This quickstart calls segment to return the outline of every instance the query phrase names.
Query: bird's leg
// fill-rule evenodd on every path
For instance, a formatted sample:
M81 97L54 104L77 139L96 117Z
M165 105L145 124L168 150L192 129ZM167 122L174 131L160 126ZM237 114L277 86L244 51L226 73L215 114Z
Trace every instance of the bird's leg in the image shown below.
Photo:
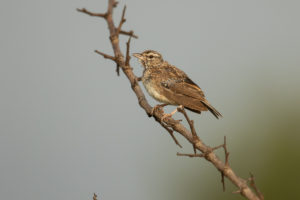
M151 114L152 117L154 113L157 109L162 108L168 105L169 104L159 104L155 106L152 108L150 115Z
M168 114L164 114L162 118L161 119L162 123L166 117L167 118L168 118L173 116L178 110L182 110L184 108L183 105L179 105L181 106L178 106L175 110Z

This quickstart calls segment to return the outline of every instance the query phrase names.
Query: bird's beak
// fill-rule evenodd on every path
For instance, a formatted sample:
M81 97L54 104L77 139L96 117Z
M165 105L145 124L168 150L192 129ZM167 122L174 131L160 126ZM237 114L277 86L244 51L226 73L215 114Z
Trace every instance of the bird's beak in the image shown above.
M143 56L139 53L133 53L132 55L137 58L141 60L143 60Z

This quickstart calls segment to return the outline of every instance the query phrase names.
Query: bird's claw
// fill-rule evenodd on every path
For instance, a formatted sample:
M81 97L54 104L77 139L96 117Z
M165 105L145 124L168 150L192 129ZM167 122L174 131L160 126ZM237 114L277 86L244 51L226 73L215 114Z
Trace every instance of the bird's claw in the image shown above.
M184 108L184 106L182 105L180 105L177 107L177 111L181 112Z
M168 114L164 114L162 118L161 117L161 122L164 122L165 119L168 118L172 117L177 111L181 111L180 112L185 108L181 105L179 106L175 109L175 110ZM177 124L178 123L179 123L183 120L175 120Z
M161 122L164 122L165 119L168 118L172 117L173 114L171 113L167 114L164 114L161 119Z
M167 105L168 104L159 104L155 106L154 106L151 111L150 115L153 116L154 115L154 111L155 113L157 109L161 109L163 107Z

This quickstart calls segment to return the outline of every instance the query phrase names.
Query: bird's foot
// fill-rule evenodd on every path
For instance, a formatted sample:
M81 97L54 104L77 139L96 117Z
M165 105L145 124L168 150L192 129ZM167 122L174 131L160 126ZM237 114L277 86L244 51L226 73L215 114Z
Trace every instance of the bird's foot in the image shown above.
M154 106L151 111L150 115L153 116L157 109L160 109L168 105L169 104L159 104L155 106Z
M165 119L168 118L172 117L177 111L183 110L184 107L181 105L179 106L175 109L175 110L168 114L164 114L162 118L161 117L161 122L164 122ZM182 120L175 120L179 122Z

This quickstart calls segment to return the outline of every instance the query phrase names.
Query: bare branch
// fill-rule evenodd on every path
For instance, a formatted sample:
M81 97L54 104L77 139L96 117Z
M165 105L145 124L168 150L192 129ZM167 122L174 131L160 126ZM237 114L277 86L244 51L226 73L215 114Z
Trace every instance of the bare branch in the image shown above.
M94 192L93 199L93 200L97 200L97 196Z
M84 8L80 9L77 8L77 11L80 12L87 14L91 16L93 16L105 18L107 17L107 13L102 14L104 13L94 13L89 11Z
M222 147L223 147L225 155L225 169L229 167L229 153L227 149L226 138L226 136L224 136L224 143L221 145L217 146L213 148L212 147L212 151L216 150ZM225 191L225 184L224 173L225 172L221 171L221 180L223 187L223 191Z
M128 36L132 36L133 38L138 39L138 36L134 34L135 33L131 30L132 31L128 31L120 30L119 34L127 35Z
M224 142L223 146L225 155L225 166L228 167L229 167L229 153L227 149L226 136L224 136Z
M229 153L227 149L226 136L224 136L224 142L223 147L225 155L225 171L228 167L229 169ZM221 180L223 187L223 191L225 191L225 181L224 177L225 175L223 171L222 170L221 175L222 176Z
M177 151L177 156L181 156L194 157L205 157L205 155L203 154L188 154L178 153Z
M125 16L126 8L126 4L123 9L121 19L119 23L119 25L116 31L116 35L119 35L122 25L126 22Z
M264 196L263 195L257 187L255 183L254 176L251 172L250 174L250 179L249 177L250 182L250 186L254 189L260 200L264 200Z
M223 143L222 145L218 145L218 146L212 148L212 151L214 151L218 149L223 147L224 145Z
M171 135L176 144L179 145L178 141L174 139L173 135L173 131L180 133L184 137L193 145L194 149L199 150L203 154L182 154L178 153L177 156L203 157L214 165L216 169L222 173L222 183L224 183L224 177L227 177L232 183L238 187L238 191L237 192L248 199L255 200L262 200L259 196L252 191L245 180L236 175L232 168L229 165L229 154L227 150L226 143L226 136L224 139L224 144L214 148L212 148L207 145L203 143L197 135L195 130L193 121L189 119L185 111L182 111L185 117L189 124L191 131L190 131L182 124L175 120L171 117L164 120L164 123L160 123L162 121L164 114L163 112L154 112L153 116L157 122L159 122ZM127 57L129 54L129 49L125 59L120 49L119 38L120 33L121 34L127 35L138 38L133 33L133 31L126 32L121 29L125 19L125 7L123 10L122 17L118 28L115 26L112 15L113 13L113 8L116 7L117 2L114 0L108 0L108 5L107 12L104 14L94 13L90 12L85 9L78 9L78 11L88 14L92 16L96 16L101 17L105 19L107 23L110 35L110 39L114 54L114 56L111 56L98 51L95 52L106 58L113 60L122 70L128 79L130 83L132 89L136 95L139 104L145 111L150 118L151 114L152 108L147 101L143 92L138 83L138 77L133 73L132 68L129 64L129 60ZM223 147L225 152L225 163L220 160L216 155L213 150Z
M167 127L164 123L161 123L161 124L169 133L173 139L177 146L178 145L181 149L182 147L174 135L174 131L169 128L168 129L168 125Z
M129 54L130 54L130 47L131 37L133 36L130 36L126 44L126 48L127 46L126 51L126 56L125 65L128 66L129 66L130 58L131 58Z
M223 191L224 193L226 188L225 187L225 181L224 174L225 173L221 172L221 182L223 187Z
M117 1L116 0L113 4L114 9L116 6L117 8L117 6L119 2Z
M97 50L94 51L94 52L103 56L104 58L109 59L115 61L116 61L116 58L107 54L104 53Z
M199 137L198 137L194 127L194 121L189 119L189 118L184 108L182 108L178 107L178 109L177 107L178 111L182 113L186 119L190 127L193 137L193 147L195 155L196 153L196 147L195 145L196 143L199 139Z

